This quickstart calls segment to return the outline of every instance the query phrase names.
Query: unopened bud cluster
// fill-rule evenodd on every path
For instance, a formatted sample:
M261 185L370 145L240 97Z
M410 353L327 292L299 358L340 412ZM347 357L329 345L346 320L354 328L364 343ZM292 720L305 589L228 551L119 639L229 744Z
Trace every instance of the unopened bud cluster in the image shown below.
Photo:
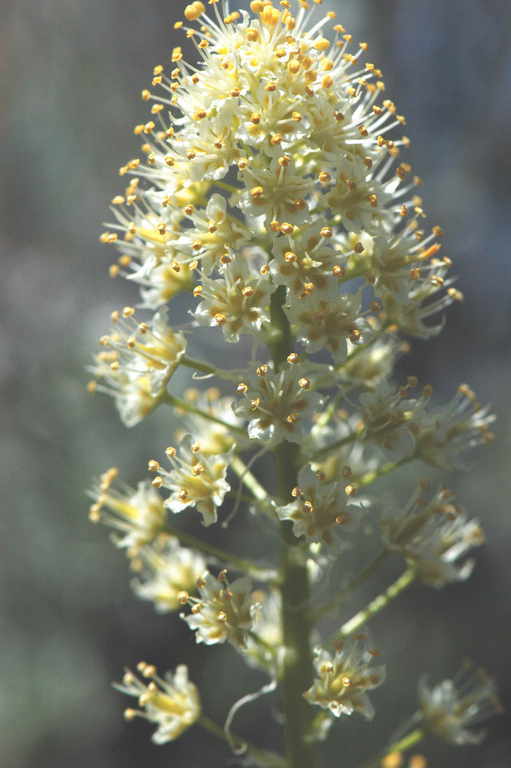
M131 427L171 406L180 426L164 456L147 459L149 476L133 489L120 483L117 469L108 469L92 488L91 521L110 525L116 545L126 551L132 568L134 592L161 613L176 612L205 646L227 643L267 677L260 694L282 688L281 713L286 732L286 759L259 749L231 733L232 710L224 732L229 743L248 752L254 764L314 768L314 751L336 719L356 713L373 718L372 692L385 680L385 668L361 627L415 580L436 588L468 578L475 563L465 555L485 540L480 523L469 518L446 488L422 482L413 496L382 504L377 483L383 476L399 478L406 464L450 470L465 465L467 451L492 439L492 414L464 384L447 404L437 402L431 387L412 376L397 382L393 375L397 359L409 350L411 338L429 339L443 329L445 308L463 298L450 275L451 260L442 254L442 228L429 224L419 189L421 182L406 156L411 141L403 133L406 121L387 94L381 70L366 59L367 43L356 44L332 12L322 12L320 0L252 0L249 11L231 10L224 0L189 3L176 27L195 48L197 63L187 64L182 47L174 47L166 63L155 66L150 87L141 92L150 114L133 131L142 140L141 153L120 167L125 187L112 201L111 223L100 239L118 251L109 273L138 285L140 301L114 313L94 360L89 390L110 393L125 425ZM141 662L137 675L127 671L118 689L138 699L138 708L125 711L128 720L138 715L156 724L155 742L172 741L195 722L221 733L201 712L199 697L183 666L161 678L153 666ZM483 672L459 689L451 680L431 689L423 680L416 723L454 744L478 740L469 728L497 707L494 685ZM284 550L279 564L230 553L187 532L186 519L198 516L204 526L226 525L234 513L255 515ZM354 616L340 619L344 598L373 575L386 556L401 558L405 569L400 578ZM194 334L216 333L225 344L239 344L246 363L238 369L191 356ZM168 305L179 294L187 299L191 325L171 326ZM176 369L197 380L208 379L207 384L176 393ZM358 555L369 534L378 556L372 565ZM404 765L404 758L390 746L384 765ZM324 626L329 615L336 623L331 638ZM345 566L344 550L358 566Z

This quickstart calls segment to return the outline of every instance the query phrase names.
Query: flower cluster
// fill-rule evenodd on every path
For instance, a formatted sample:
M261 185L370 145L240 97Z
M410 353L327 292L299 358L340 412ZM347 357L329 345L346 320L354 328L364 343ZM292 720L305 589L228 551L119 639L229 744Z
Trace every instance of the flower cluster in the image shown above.
M498 697L495 683L483 669L474 668L468 663L461 670L458 676L453 680L448 679L430 688L426 679L421 680L419 688L419 698L422 718L426 727L446 741L455 745L476 744L480 743L484 737L484 730L472 730L473 726L477 726L493 714L501 712L502 708Z
M360 503L353 503L346 493L344 485L338 482L326 482L320 473L313 473L309 467L304 467L298 475L298 486L293 489L291 494L296 500L285 506L276 509L279 520L288 520L292 522L294 535L298 537L305 537L310 540L318 540L330 545L334 539L334 530L339 527L343 534L351 532L356 528L363 510Z
M243 398L235 407L235 412L238 417L248 420L247 431L249 438L275 444L283 440L299 443L304 437L310 425L311 418L320 401L319 396L311 390L311 379L306 375L307 367L295 360L296 356L291 356L288 365L277 372L272 362L261 364L248 371L244 381L239 384L237 390Z
M184 618L191 630L196 630L196 640L207 645L222 643L228 640L234 645L242 647L246 645L247 632L251 629L258 607L258 603L252 600L252 586L249 578L241 578L231 583L228 582L225 570L217 578L207 571L198 581L197 585L199 594L199 598L190 598L191 606L191 613Z
M152 482L155 487L171 490L171 495L165 499L165 505L172 513L179 513L191 506L195 507L201 513L204 525L209 526L217 521L217 507L221 505L225 495L230 489L226 476L229 461L227 455L217 454L209 455L201 451L201 445L193 440L192 435L185 435L181 442L179 454L173 446L166 448L166 454L171 465L170 471L165 471L157 460L149 460L149 471L158 473Z
M434 401L432 387L411 376L400 384L393 379L397 359L410 350L410 338L429 339L443 329L445 308L463 298L450 275L451 260L442 254L442 229L428 224L417 177L407 157L410 141L403 132L406 121L387 94L382 72L366 58L367 43L355 44L333 12L320 12L321 0L251 0L249 10L231 11L227 0L194 1L184 7L184 19L174 24L196 48L199 64L186 64L182 46L173 47L169 62L154 67L151 85L140 94L150 113L134 129L142 150L119 169L124 188L112 199L112 221L99 239L118 251L109 273L130 280L141 293L137 306L112 313L112 329L101 338L89 390L111 394L126 426L135 426L157 407L172 406L176 447L167 447L168 468L154 458L147 464L153 480L115 488L116 469L107 470L92 491L91 519L114 527L116 544L127 551L136 575L132 589L162 614L177 610L202 645L229 644L270 681L232 707L224 729L228 743L241 745L254 765L315 768L314 750L336 718L357 712L369 719L374 715L368 693L384 682L384 670L358 630L416 579L435 587L466 579L474 566L465 553L484 541L480 523L468 518L446 489L426 500L423 487L402 507L388 509L370 486L417 461L431 471L463 466L466 450L491 441L493 415L464 384L446 405ZM223 731L200 712L198 693L183 666L163 680L151 665L140 664L140 678L128 671L119 690L138 698L141 710L127 710L127 717L142 716L157 724L156 743L172 740L198 719L214 734ZM486 681L458 692L450 682L420 691L422 721L454 744L474 740L467 729L486 711L482 703L494 697L493 683ZM285 760L234 737L230 727L238 708L279 685L283 689L282 708L288 754ZM319 621L345 610L347 598L376 573L384 557L397 553L405 560L405 571L320 646ZM279 564L267 563L275 548L268 544L265 562L222 550L221 531L240 510L258 520L262 537L274 538L282 554ZM185 333L168 325L167 305L178 295L190 318ZM197 510L205 527L223 521L214 544L193 535L186 526ZM216 334L217 341L238 344L231 367L206 340ZM363 536L383 552L374 562L361 563ZM196 328L204 339L199 346L217 360L189 357ZM188 371L196 386L177 393ZM237 571L231 582L224 567Z
M115 487L114 483L118 477L118 468L110 468L102 474L98 482L90 492L94 502L90 507L89 518L94 523L102 521L121 534L114 537L118 547L127 549L133 556L138 554L141 548L154 540L156 536L164 530L166 516L163 501L154 487L147 480L139 483L136 490L127 486Z
M135 566L140 575L133 583L133 588L136 595L141 598L152 602L159 613L175 611L187 600L188 594L196 589L197 580L202 576L206 567L206 560L201 554L190 549L180 546L178 541L174 538L163 535L152 544L144 547L140 550Z
M385 666L371 666L371 662L378 653L367 648L366 639L362 636L348 639L332 654L320 647L316 648L314 663L317 675L312 686L304 695L309 702L329 711L333 716L350 715L356 711L371 720L374 715L374 709L366 692L380 686L385 678Z
M393 516L386 513L382 516L381 527L384 541L389 548L400 552L416 570L419 578L430 586L441 587L450 582L465 580L469 577L475 564L473 560L465 560L461 565L456 562L470 550L484 543L484 535L478 521L468 520L460 507L454 503L454 494L445 489L438 492L429 503L424 502L421 488L411 499L402 511Z
M166 314L163 310L156 313L150 323L136 321L134 308L126 307L121 311L112 312L112 329L109 334L101 337L100 344L104 349L96 355L95 364L90 370L104 383L99 385L99 389L113 395L124 424L129 427L136 425L156 406L166 390L167 385L185 351L186 342L182 334L174 332L166 323ZM94 380L88 384L91 391L98 390L98 384Z
M168 672L163 679L158 674L155 666L141 662L136 666L143 680L129 670L125 673L121 684L115 686L122 692L137 699L141 710L129 708L125 710L125 718L130 721L135 717L141 717L155 724L158 727L151 738L157 744L163 744L176 739L199 719L201 710L199 695L195 685L189 681L187 668L183 665L178 666L174 674Z

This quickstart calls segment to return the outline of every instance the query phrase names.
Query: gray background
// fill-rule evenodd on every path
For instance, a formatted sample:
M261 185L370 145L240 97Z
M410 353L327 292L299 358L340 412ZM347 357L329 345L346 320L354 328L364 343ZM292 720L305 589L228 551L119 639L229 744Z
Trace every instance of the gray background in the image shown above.
M130 128L147 113L137 94L149 81L153 65L167 59L182 4L155 0L2 0L0 30L2 191L0 218L1 277L0 344L2 515L0 521L0 763L3 768L181 766L215 768L230 764L225 750L195 728L169 748L150 745L144 724L124 725L121 698L108 684L142 657L169 667L185 660L203 690L208 710L221 720L229 702L262 682L225 648L197 649L184 623L154 614L150 605L132 599L125 560L111 545L105 530L89 525L84 491L93 475L116 463L131 481L144 475L147 457L160 454L173 429L170 414L159 413L129 433L119 423L110 401L86 396L84 368L113 307L135 299L129 285L107 278L110 251L96 242L109 200L121 187L115 169L138 150ZM384 69L388 92L408 119L412 163L425 180L425 206L447 231L446 251L453 258L466 301L451 311L445 333L433 343L417 345L402 369L432 383L440 397L449 397L457 382L468 380L484 400L492 400L499 415L498 440L455 485L469 511L481 519L489 537L470 583L443 590L414 589L374 623L374 633L387 662L389 682L374 694L377 716L372 727L357 719L339 722L326 765L350 768L383 744L391 731L415 706L415 681L423 671L446 677L466 654L483 663L499 678L504 704L510 696L510 490L510 261L508 252L511 157L510 120L511 48L511 4L506 0L330 0L340 22L370 46L370 58ZM482 747L455 750L430 741L422 748L435 768L505 768L511 764L510 722L505 714L491 724L491 736ZM277 729L265 706L249 708L239 719L239 730L274 744ZM248 549L242 524L230 529L231 546ZM392 578L394 565L382 579Z

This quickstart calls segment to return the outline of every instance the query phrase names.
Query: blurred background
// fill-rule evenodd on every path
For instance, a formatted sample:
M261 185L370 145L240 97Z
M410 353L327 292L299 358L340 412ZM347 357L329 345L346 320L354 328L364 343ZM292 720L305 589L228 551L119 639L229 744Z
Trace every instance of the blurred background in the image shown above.
M144 476L147 457L160 454L174 428L170 414L158 412L130 433L120 424L110 399L87 396L85 368L113 309L135 300L135 288L106 276L112 253L97 240L111 197L120 190L117 168L138 149L131 127L147 113L138 95L175 43L173 22L181 16L182 2L175 0L3 0L0 36L2 174L0 220L2 263L0 322L0 383L2 398L0 438L3 512L0 521L0 765L4 768L91 768L187 766L218 768L232 763L225 749L196 728L168 747L155 747L143 722L128 726L122 720L123 699L109 685L142 657L169 668L186 661L204 692L209 712L222 721L228 702L262 685L260 674L246 670L229 649L196 647L184 622L154 613L150 604L133 598L126 561L112 546L106 529L89 525L85 492L91 477L115 463L131 483ZM506 0L331 0L328 5L356 39L369 41L370 59L384 70L388 93L407 117L414 169L425 178L424 199L433 221L447 229L446 251L454 260L466 301L450 310L446 331L433 343L418 345L402 367L433 385L440 398L449 398L457 383L468 380L483 400L493 402L499 418L497 441L477 459L473 470L453 480L463 505L483 522L489 543L478 554L478 567L468 583L438 592L417 586L373 623L391 682L374 693L377 716L372 726L356 718L339 722L325 766L350 766L379 748L398 724L415 709L416 679L426 671L436 680L451 675L466 655L483 664L499 679L504 704L511 702L510 436L511 261L508 252L511 193L511 48L511 4ZM511 760L510 720L506 714L491 722L489 739L480 747L454 749L429 741L420 747L435 768L509 768ZM256 704L239 717L238 730L255 738L262 729L270 746L277 728ZM244 529L238 522L229 531L231 549L237 546Z

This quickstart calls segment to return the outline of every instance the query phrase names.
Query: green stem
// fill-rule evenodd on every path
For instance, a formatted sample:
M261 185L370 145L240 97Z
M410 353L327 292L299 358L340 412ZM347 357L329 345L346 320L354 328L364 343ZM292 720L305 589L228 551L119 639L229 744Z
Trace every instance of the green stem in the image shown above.
M207 375L213 375L219 378L230 381L236 381L238 378L238 374L214 367L208 363L191 358L187 356L183 356L180 360L180 365L194 369L196 372Z
M267 569L259 567L256 563L233 554L215 546L186 532L167 524L167 531L178 539L180 543L187 547L197 550L213 557L226 564L230 564L236 569L249 574L254 578L263 581L271 581L275 580L277 575L273 569Z
M231 461L230 466L244 484L251 492L256 500L264 504L269 504L269 498L267 493L263 486L259 482L244 463L238 456L234 456Z
M239 188L225 182L219 181L215 181L213 186L216 186L230 193L236 193L240 192L241 188Z
M285 650L281 683L287 762L288 768L314 768L317 764L316 748L309 739L314 713L304 700L303 695L312 682L313 674L312 656L310 643L311 621L308 611L310 592L309 576L303 551L288 522L280 524L282 545L281 562L282 629ZM286 294L284 288L279 288L271 297L271 335L268 341L276 371L282 365L293 350L293 342L289 322L283 309ZM284 503L289 499L292 488L296 485L298 465L298 446L283 441L275 450L278 484L278 495Z
M412 455L404 457L397 461L388 463L379 469L372 472L367 473L360 478L356 483L357 486L364 486L369 485L397 469L415 460L415 456L413 453Z
M384 750L376 757L363 764L362 768L377 768L381 765L381 761L388 755L394 753L402 753L407 751L413 747L423 739L425 735L423 729L417 728L401 739Z
M243 738L238 736L234 736L234 741L239 745L239 749L248 754L263 768L286 768L286 762L282 757L274 753L260 749ZM204 729L219 739L230 744L228 737L223 728L207 716L202 715L198 722Z
M246 437L246 431L221 419L212 414L202 410L183 400L167 392L162 395L162 401L178 410L197 415L204 419L217 424L223 427L229 431L244 437Z
M336 635L340 638L350 635L357 631L373 617L385 608L407 588L412 584L416 576L416 572L414 568L408 568L401 576L382 593L375 598L364 608L343 625Z

